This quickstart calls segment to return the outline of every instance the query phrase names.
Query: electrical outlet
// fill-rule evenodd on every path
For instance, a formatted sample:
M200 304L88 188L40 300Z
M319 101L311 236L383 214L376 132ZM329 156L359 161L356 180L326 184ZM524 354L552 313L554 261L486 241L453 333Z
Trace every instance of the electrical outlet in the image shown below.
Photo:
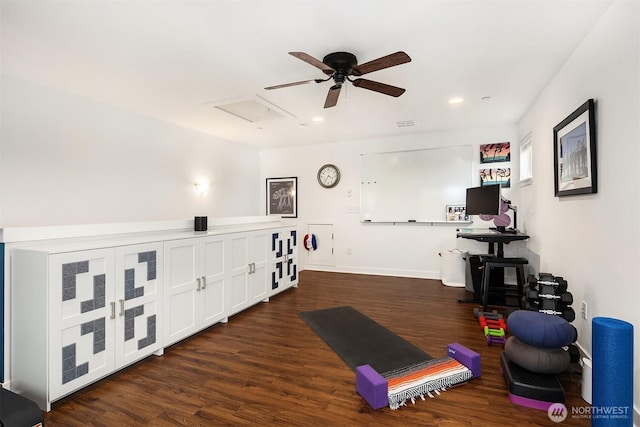
M587 304L585 301L582 301L581 308L581 313L582 319L587 320L588 317Z

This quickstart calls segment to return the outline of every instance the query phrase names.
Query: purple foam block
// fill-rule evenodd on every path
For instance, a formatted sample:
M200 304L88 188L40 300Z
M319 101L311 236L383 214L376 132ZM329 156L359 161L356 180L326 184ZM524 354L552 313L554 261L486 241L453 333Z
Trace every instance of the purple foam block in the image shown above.
M356 390L369 404L373 409L377 409L388 406L388 382L369 365L363 365L356 368Z
M477 353L469 349L458 343L452 343L448 345L448 354L471 370L473 374L473 378L479 377L481 374L481 356Z

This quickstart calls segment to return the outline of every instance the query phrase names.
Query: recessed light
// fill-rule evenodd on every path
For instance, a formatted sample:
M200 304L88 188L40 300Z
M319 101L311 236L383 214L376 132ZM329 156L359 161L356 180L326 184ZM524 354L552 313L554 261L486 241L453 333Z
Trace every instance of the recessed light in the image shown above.
M448 103L453 105L454 104L459 104L463 102L464 101L462 97L455 97L450 99L449 99Z
M324 121L324 118L319 116L317 116L312 118L312 121L316 122L320 122Z

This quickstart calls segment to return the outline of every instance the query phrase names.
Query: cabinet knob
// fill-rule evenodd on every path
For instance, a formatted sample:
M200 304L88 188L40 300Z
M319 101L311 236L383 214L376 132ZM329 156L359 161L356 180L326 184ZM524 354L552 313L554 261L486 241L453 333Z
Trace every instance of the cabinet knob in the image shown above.
M206 289L206 276L202 276L202 288L203 290Z
M202 280L199 276L196 280L197 284L197 291L201 291L202 287L201 280Z
M125 303L124 299L121 299L119 300L120 304L120 311L119 316L121 316L121 317L125 315L125 309L124 307Z
M113 300L111 303L110 301L111 310L111 314L110 319L115 319L115 303Z

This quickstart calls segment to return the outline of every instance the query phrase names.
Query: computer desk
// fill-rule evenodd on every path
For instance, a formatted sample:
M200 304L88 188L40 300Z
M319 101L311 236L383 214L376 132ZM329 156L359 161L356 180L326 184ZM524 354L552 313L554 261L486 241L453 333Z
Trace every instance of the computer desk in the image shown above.
M507 231L503 232L497 230L489 229L459 228L457 234L457 238L464 238L488 243L488 254L497 256L499 258L504 258L504 244L508 244L513 241L526 240L531 236L518 232L511 232ZM495 248L497 243L497 253Z
M493 229L484 229L462 228L457 230L456 238L463 238L488 243L488 254L500 258L504 258L504 245L514 241L525 240L531 236L515 231L500 231ZM483 303L479 296L477 290L474 290L474 297L472 300L462 299L458 299L458 302L462 302ZM504 286L504 272L498 275L497 282ZM483 305L486 307L486 300Z

